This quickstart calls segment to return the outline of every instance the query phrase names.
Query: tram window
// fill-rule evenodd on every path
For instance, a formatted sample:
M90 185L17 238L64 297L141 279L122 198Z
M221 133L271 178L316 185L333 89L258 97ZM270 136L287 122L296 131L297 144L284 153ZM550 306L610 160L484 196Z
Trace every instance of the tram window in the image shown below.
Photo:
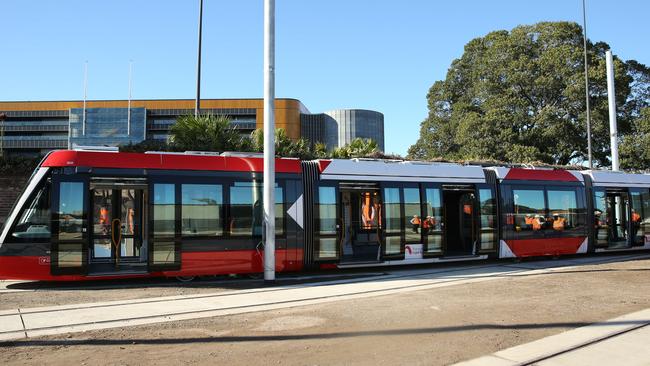
M113 210L112 205L112 189L92 189L92 201L93 219L92 223L93 227L93 233L96 235L110 235L111 225L111 215ZM110 244L102 246L109 246L106 251L110 251Z
M385 222L385 233L401 233L401 224L402 218L400 204L400 195L399 188L384 188L384 204L386 213Z
M84 186L82 182L60 182L58 215L59 225L59 241L72 240L81 240L84 223L83 194L84 190Z
M50 237L50 191L49 184L44 184L40 190L38 190L29 204L24 207L17 222L12 233L12 237L19 240L28 239L31 241L48 241Z
M319 231L319 235L335 235L337 231L336 228L336 191L334 187L319 187L318 203Z
M421 243L421 233L424 229L424 220L421 216L420 192L419 188L403 188L405 214L404 218L406 230L405 237L405 243Z
M556 232L560 232L583 226L584 215L582 213L583 210L578 207L577 201L576 190L574 189L565 189L549 188L547 191L550 217L547 220L549 228Z
M181 195L182 205L181 209L182 225L182 232L183 236L219 236L223 234L221 215L223 200L222 186L211 184L182 184L181 189Z
M175 184L154 184L154 200L153 205L154 211L153 224L154 236L160 236L173 237L175 234Z
M644 238L644 243L650 244L650 191L646 189L642 193L641 195L643 211L643 215L641 219L641 230L643 234Z
M643 245L645 241L645 234L648 228L648 217L650 213L645 206L648 206L647 199L647 192L644 192L646 197L643 197L642 193L637 191L631 192L632 204L632 212L631 216L632 228L632 237L635 244Z
M606 192L602 190L594 190L594 227L596 234L596 239L597 245L603 246L607 246L609 242L608 233L609 233L609 229L607 217L607 201Z
M437 188L427 188L425 192L426 196L426 216L423 221L422 228L423 232L427 235L427 252L438 252L442 250L442 215L441 194L441 190Z
M393 235L402 233L402 222L403 220L401 208L400 192L400 188L384 188L385 225L385 254L388 255L401 253L401 235Z
M491 189L479 189L480 205L480 221L481 249L493 249L496 236L496 202Z
M228 229L231 236L262 236L263 226L263 199L262 184L255 182L245 181L247 182L234 182L230 189L230 219ZM275 195L275 235L281 235L284 233L284 199L283 190L276 182Z
M539 232L546 227L546 213L544 189L520 188L522 189L513 189L514 215L514 230L517 232Z

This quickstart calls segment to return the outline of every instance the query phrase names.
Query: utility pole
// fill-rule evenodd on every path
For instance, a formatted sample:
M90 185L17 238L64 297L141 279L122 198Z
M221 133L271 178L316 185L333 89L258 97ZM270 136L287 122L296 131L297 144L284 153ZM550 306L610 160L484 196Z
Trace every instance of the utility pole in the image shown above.
M131 128L131 109L132 87L132 61L130 61L129 64L129 74L128 87L128 91L127 120L127 136L130 136Z
M618 139L617 128L617 117L615 95L614 65L612 52L609 49L606 53L607 82L608 96L609 114L610 136L612 167L612 171L619 171Z
M195 114L194 112L196 118L200 112L200 93L201 71L201 56L202 34L202 22L203 4L203 0L199 0L199 9L198 32L198 46L197 69L197 80L196 91Z
M274 68L275 56L275 0L264 0L264 110L263 114L264 152L263 195L264 225L264 276L265 282L275 282L275 277L275 182L275 108L275 84L274 80L275 72Z
M585 87L586 109L586 116L587 134L589 169L593 169L592 146L591 132L590 109L590 99L589 86L588 67L587 44L586 12L586 0L582 0L583 16L583 34L584 65L585 81Z
M88 62L86 61L84 65L84 93L83 106L82 127L82 135L85 136L86 126L86 116L87 94L87 80L88 66Z

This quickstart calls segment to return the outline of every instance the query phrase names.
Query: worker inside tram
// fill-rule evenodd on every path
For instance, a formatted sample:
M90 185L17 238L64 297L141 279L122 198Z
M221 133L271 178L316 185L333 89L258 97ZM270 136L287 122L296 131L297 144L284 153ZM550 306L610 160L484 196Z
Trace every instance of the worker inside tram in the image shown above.
M366 188L364 189L341 189L341 219L342 223L341 232L341 250L343 262L360 261L376 261L380 252L381 240L381 199L379 195L379 190Z

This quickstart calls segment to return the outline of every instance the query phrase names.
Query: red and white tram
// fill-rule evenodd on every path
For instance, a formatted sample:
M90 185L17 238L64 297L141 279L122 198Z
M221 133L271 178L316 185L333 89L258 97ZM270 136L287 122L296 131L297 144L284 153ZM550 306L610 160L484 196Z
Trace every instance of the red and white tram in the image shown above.
M563 170L487 167L453 164L361 159L304 161L281 158L276 159L276 271L298 271L309 268L354 267L570 254L641 249L650 249L650 176L600 171L583 172ZM37 168L6 221L0 237L0 279L73 280L125 277L186 276L263 272L262 232L262 159L254 154L130 153L64 150L50 153Z

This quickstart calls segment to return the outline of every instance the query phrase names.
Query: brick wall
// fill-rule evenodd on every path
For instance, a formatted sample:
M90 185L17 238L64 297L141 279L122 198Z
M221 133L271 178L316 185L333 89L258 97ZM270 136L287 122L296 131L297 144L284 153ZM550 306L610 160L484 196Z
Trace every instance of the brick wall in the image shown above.
M14 203L22 192L27 183L29 175L4 175L0 177L0 225L4 223Z

